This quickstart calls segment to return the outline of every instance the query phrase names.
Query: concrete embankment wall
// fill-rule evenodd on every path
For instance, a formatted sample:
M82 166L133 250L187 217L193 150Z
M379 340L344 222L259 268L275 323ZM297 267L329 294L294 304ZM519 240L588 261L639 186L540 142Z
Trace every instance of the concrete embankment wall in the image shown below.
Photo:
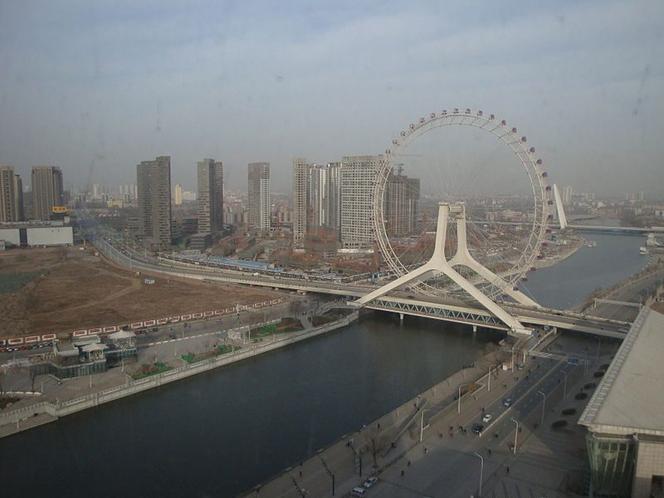
M169 370L165 372L140 379L77 398L54 403L47 401L43 401L19 408L0 412L0 437L4 437L41 424L37 423L29 423L21 424L36 417L42 417L37 422L45 423L70 414L138 393L194 375L240 361L302 341L347 326L358 318L359 314L356 310L349 316L312 329L291 333L270 342L254 343L242 350Z

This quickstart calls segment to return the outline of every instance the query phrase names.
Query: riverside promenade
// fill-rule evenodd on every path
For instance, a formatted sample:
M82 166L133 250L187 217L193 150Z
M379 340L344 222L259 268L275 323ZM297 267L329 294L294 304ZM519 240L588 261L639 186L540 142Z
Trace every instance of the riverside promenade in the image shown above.
M368 423L356 432L342 436L340 440L328 447L317 450L313 456L299 464L286 468L282 473L244 493L241 497L297 498L305 496L343 496L364 479L388 467L419 443L420 434L428 431L428 426L436 421L449 415L456 416L459 386L465 386L461 398L461 407L488 388L490 376L496 393L499 382L507 381L508 373L500 373L499 366L504 361L509 361L510 352L492 351L470 366L461 370L378 419Z
M304 330L273 335L269 340L254 342L225 354L181 366L137 380L132 379L121 372L114 377L116 384L109 387L101 388L97 386L84 395L65 399L43 401L38 397L31 397L26 404L17 408L0 411L0 438L57 420L58 418L157 387L204 372L241 361L345 327L359 318L359 312L355 311L344 317L317 327L308 328Z
M594 386L598 371L602 371L614 353L618 343L602 345L595 357L586 362L569 364L568 357L577 358L595 344L584 337L549 334L512 366L509 350L490 353L471 368L465 369L410 400L383 417L366 425L327 448L319 450L306 461L292 466L271 480L244 493L243 497L295 498L307 496L346 496L371 475L379 479L366 495L378 498L494 496L498 498L517 496L547 496L559 498L577 496L587 483L583 430L574 424ZM459 387L474 385L458 401L455 397ZM483 422L484 430L478 434L472 434L471 425ZM553 422L566 424L562 430L552 426ZM482 420L487 413L493 415L488 421ZM495 368L500 363L510 369Z

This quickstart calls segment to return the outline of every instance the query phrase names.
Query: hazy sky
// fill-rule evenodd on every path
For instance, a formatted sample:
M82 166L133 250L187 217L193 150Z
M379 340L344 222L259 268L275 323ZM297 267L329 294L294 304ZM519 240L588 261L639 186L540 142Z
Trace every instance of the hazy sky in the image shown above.
M300 155L321 163L349 154L379 153L389 146L392 137L421 115L455 106L482 109L516 124L540 151L555 182L604 193L641 190L664 195L664 1L658 0L517 2L509 0L468 1L270 1L262 2L97 0L65 1L0 0L0 163L14 165L27 179L31 165L52 164L62 166L66 184L135 182L135 164L160 154L172 155L172 181L194 187L195 161L204 157L223 159L231 187L245 186L247 162L271 161L274 190L290 190L290 158Z

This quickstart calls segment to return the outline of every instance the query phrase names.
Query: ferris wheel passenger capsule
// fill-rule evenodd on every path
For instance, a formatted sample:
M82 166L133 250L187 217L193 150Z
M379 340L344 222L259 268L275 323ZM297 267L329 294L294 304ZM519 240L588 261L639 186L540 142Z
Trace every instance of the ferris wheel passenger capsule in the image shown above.
M532 153L530 154L535 153L535 149L534 147L530 147L529 152Z
M483 116L483 111L481 110L480 109L477 113L478 116Z
M471 114L471 110L470 108L466 108L465 113L467 114Z
M545 191L549 192L551 191L551 187L550 185L546 185L545 190Z
M490 114L490 115L489 119L492 120L496 119L495 118L495 115L494 114Z
M415 126L416 125L411 123L409 128L412 130L414 130Z
M507 125L506 120L501 120L501 124L502 126L506 126Z
M405 131L401 131L400 134L403 138L404 137L406 136L406 132Z
M425 118L423 117L421 117L419 121L421 125L422 124L425 122Z
M443 110L441 114L443 115L447 115L447 110Z
M515 127L513 127L511 131L513 132L511 133L517 133L517 128Z
M459 109L458 108L454 108L454 113L457 114L459 113Z
M433 112L431 113L430 114L430 119L434 119L436 116L437 115Z
M536 164L538 165L542 165L542 159L537 159Z
M525 143L527 140L525 136L522 136L521 138L521 142Z
M398 140L397 139L393 139L392 142L393 145L397 145L398 144Z
M542 175L543 179L544 178L548 177L548 173L547 172L543 172Z

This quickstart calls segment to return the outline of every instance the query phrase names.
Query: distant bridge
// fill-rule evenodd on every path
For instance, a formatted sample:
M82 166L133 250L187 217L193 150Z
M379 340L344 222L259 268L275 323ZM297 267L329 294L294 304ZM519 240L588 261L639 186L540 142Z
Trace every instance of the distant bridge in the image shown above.
M204 281L224 282L312 293L316 293L356 298L362 297L378 287L367 284L343 284L313 280L282 278L277 276L251 275L246 272L208 268L188 263L174 261L157 264L136 260L102 239L97 239L94 244L106 257L123 266L133 269ZM449 298L438 298L429 296L411 295L401 291L396 291L388 296L383 296L368 303L364 307L372 309L466 324L508 331L509 327L486 309ZM511 303L500 302L502 308L523 323L540 326L548 326L588 333L600 336L622 339L629 329L630 323L567 311L542 308L532 308Z

